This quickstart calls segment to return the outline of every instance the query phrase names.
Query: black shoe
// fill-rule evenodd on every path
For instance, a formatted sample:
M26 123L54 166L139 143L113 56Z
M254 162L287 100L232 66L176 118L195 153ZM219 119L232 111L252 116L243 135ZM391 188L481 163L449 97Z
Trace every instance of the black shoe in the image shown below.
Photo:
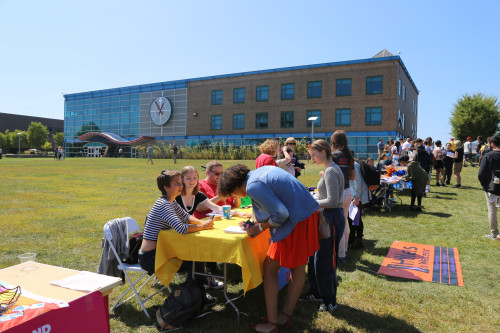
M452 187L457 188L461 187L461 184L457 184Z
M207 289L211 289L218 290L223 288L224 287L224 283L212 277L208 277L205 283L204 284L204 288Z
M450 185L450 181L446 181L446 185Z
M417 210L415 206L409 206L409 210L414 211L416 211Z
M211 294L205 293L204 300L204 305L202 311L203 312L205 312L211 309L214 305L218 303L218 298L210 295Z
M443 183L441 183L442 188L443 187L445 187L447 186Z
M420 206L416 208L416 211L420 211L421 212L422 211L422 207Z
M436 182L436 186L439 186L437 187L441 186L439 182Z

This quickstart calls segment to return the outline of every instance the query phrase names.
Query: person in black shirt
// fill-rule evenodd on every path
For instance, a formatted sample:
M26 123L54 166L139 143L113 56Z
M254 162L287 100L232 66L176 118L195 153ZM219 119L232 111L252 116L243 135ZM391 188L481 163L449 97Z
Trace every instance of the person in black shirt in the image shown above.
M174 163L175 165L177 157L178 149L175 143L173 145L172 151L173 149L173 156L172 154Z
M444 151L445 156L443 159L444 166L445 172L445 183L446 185L450 185L451 176L453 171L453 165L455 157L455 153L456 152L451 149L451 143L447 143L445 153Z
M496 136L488 139L490 147L490 152L486 154L482 160L478 174L478 178L485 192L486 199L488 210L488 216L490 227L490 234L486 235L487 237L498 240L500 241L500 237L498 228L497 213L497 204L500 199L498 189L500 182L497 175L500 170L500 137Z
M453 186L455 187L461 187L461 172L463 164L464 154L464 148L461 144L461 140L456 140L455 143L456 147L455 154L453 170L453 172L455 176L456 181L456 185Z

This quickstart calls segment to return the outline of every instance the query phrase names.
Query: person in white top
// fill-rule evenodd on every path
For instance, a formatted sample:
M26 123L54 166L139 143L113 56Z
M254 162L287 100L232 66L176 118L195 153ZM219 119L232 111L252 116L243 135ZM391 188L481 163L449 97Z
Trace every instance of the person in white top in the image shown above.
M465 166L466 168L468 160L472 166L472 141L471 137L467 137L467 141L464 144L464 168Z
M391 160L395 163L397 164L400 157L402 153L402 150L401 145L399 141L396 141L391 149Z
M404 151L409 152L411 147L411 141L410 137L407 137L405 142L403 143L402 148Z

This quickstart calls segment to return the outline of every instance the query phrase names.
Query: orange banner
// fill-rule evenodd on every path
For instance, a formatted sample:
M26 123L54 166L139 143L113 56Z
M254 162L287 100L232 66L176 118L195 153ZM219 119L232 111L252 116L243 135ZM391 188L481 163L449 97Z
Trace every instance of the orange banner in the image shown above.
M463 286L463 278L457 248L450 248L412 243L395 241L391 246L388 253L381 266L378 273L386 275L418 280L454 285Z

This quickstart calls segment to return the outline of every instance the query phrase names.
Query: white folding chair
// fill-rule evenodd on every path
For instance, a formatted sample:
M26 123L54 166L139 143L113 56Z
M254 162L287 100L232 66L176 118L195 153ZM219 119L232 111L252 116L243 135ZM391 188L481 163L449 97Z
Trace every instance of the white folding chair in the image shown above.
M117 307L128 301L131 298L135 296L139 302L144 312L149 319L152 319L145 308L144 303L158 293L166 288L165 286L146 298L141 298L139 294L143 288L155 275L147 276L147 272L141 268L139 264L127 264L122 262L113 244L113 240L114 236L107 222L104 226L104 234L106 239L118 262L118 269L122 270L126 279L130 286L118 299L111 308L111 312ZM130 217L126 217L128 237L132 234L141 231L136 221ZM135 272L142 273L138 279L133 282L129 275L129 272ZM140 286L137 291L136 286L144 277L148 277L145 282ZM133 294L125 300L119 303L131 290Z

